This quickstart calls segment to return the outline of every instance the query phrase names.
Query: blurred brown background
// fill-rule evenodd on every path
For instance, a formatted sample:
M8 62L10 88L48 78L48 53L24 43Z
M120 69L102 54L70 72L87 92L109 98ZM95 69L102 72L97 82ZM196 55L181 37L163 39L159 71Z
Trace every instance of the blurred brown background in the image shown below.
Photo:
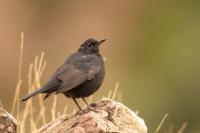
M126 0L122 1L110 0L93 1L89 0L82 1L64 0L6 0L0 2L0 59L1 63L0 68L0 80L1 86L0 99L6 109L10 109L17 81L18 66L20 43L20 32L23 31L25 35L25 41L23 63L23 95L27 93L27 76L29 64L33 61L35 56L45 50L45 58L47 61L47 66L42 79L42 84L46 81L67 56L74 52L85 39L92 37L99 39L103 38L107 38L107 42L101 48L102 54L107 58L106 65L107 74L105 82L100 91L95 94L94 100L97 100L104 96L107 96L108 91L113 89L118 80L120 84L119 89L123 96L123 103L134 110L139 110L141 115L145 121L151 133L158 125L165 113L169 113L169 117L162 128L161 132L167 131L171 127L177 130L183 122L187 122L188 126L185 132L195 133L200 132L200 31L200 1L194 0L174 0ZM75 108L70 99L66 99L62 96L59 96L58 104L58 110L61 110L64 105L70 105L71 108ZM52 104L52 97L44 102L49 106Z

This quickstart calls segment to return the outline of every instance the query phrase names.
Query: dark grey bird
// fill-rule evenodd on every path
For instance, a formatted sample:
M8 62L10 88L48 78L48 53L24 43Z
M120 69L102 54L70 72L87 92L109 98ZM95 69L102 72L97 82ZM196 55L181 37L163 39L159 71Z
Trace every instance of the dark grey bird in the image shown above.
M25 101L34 96L40 93L46 93L46 95L44 99L48 98L52 93L58 94L63 93L66 97L73 99L80 111L81 109L76 99L78 98L82 98L89 108L91 109L87 102L86 103L85 97L87 97L91 95L99 89L104 79L105 75L105 73L104 62L99 50L99 46L106 40L104 39L99 41L95 39L88 39L81 45L77 52L76 52L69 57L56 71L48 82L41 88L30 94L26 96L20 100Z

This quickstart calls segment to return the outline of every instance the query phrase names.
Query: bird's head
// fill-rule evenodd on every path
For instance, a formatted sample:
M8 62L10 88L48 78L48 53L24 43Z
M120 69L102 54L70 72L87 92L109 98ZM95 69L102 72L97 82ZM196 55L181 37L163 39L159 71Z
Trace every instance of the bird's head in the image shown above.
M105 39L99 40L99 41L95 39L89 38L91 39L89 39L84 42L82 42L84 43L80 46L79 51L84 53L85 54L99 54L99 48L100 44L101 44L105 41L107 40Z

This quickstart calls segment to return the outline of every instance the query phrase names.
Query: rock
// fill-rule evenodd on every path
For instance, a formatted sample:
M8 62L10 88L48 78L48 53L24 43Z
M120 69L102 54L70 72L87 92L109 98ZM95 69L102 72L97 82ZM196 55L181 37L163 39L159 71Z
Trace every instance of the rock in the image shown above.
M87 107L85 106L82 111L86 113L79 113L68 115L64 115L52 122L48 124L43 126L39 131L41 133L147 133L147 128L143 120L139 117L132 111L128 108L122 104L112 100L105 98L103 98L103 99L96 103L90 105L98 111L87 111Z
M15 118L10 114L2 108L0 106L0 133L16 133L17 131L17 122Z

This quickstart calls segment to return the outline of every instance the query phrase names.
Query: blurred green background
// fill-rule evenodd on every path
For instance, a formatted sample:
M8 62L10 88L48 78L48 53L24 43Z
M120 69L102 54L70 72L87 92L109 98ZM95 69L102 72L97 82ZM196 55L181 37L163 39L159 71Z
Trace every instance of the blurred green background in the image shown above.
M27 76L29 64L33 61L35 56L45 50L45 58L47 61L47 66L42 79L42 84L49 79L51 75L67 56L74 52L85 39L92 37L99 39L103 38L107 38L107 42L101 47L102 54L107 58L106 63L106 79L101 89L95 95L94 101L106 96L109 91L114 89L115 84L119 81L120 85L119 90L122 94L122 102L134 110L139 110L140 114L149 128L149 132L153 132L160 122L165 113L169 113L169 117L165 122L162 128L161 132L167 131L172 126L176 132L182 124L187 121L188 125L185 132L190 133L196 133L200 132L200 1L196 0L122 0L124 1L108 0L95 1L89 0L82 1L66 0L7 0L0 2L0 58L1 62L0 69L0 82L1 86L0 99L6 109L10 110L17 81L18 66L20 43L20 32L23 31L25 35L25 41L23 63L23 70L22 74L24 82L23 87L23 95L27 94ZM59 96L58 103L58 111L62 110L64 105L68 105L73 109L75 106L70 99L66 99L62 96ZM51 97L45 101L46 105L50 108L53 98Z

